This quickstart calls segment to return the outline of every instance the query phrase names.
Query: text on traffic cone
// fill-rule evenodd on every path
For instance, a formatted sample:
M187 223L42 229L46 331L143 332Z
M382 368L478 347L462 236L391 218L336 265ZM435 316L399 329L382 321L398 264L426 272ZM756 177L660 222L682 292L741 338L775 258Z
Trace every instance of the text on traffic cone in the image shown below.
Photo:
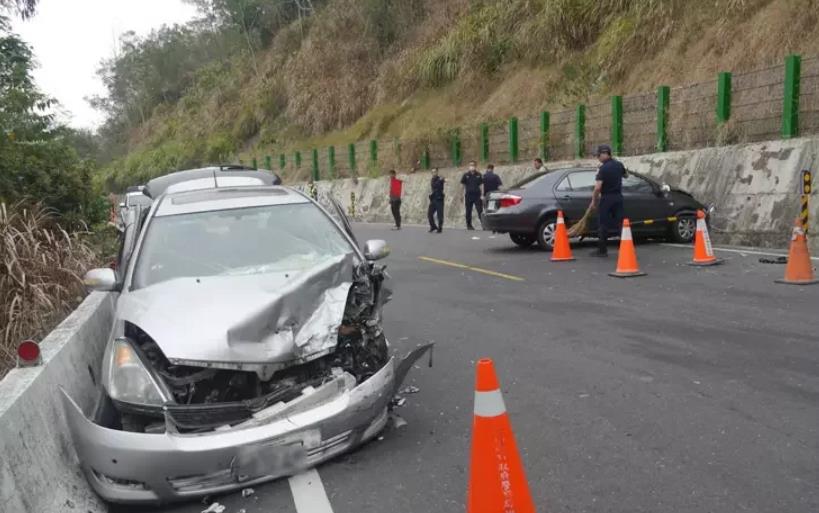
M574 260L570 244L567 230L562 210L558 210L553 247L551 261L569 261Z
M491 359L481 359L477 364L477 372L467 504L467 513L535 513L534 505L526 479L522 461L517 449L509 418L506 411L499 383Z

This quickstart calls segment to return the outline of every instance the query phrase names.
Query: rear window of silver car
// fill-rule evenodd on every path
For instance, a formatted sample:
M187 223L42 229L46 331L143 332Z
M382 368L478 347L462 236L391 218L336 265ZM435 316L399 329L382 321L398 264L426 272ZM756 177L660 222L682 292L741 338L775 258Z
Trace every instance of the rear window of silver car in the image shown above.
M312 203L297 203L211 211L156 217L151 221L133 274L132 288L136 289L177 278L298 271L312 267L328 259L354 251L351 245L329 218Z

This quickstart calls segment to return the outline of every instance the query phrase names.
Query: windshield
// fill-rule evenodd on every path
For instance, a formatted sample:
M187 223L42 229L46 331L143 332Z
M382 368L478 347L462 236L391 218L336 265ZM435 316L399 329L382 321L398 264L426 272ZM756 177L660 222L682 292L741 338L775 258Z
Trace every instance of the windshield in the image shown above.
M146 234L133 275L132 288L137 289L175 278L223 275L256 274L271 272L297 271L312 267L324 261L353 251L352 247L328 217L313 204L303 203L214 211L158 217L153 219Z

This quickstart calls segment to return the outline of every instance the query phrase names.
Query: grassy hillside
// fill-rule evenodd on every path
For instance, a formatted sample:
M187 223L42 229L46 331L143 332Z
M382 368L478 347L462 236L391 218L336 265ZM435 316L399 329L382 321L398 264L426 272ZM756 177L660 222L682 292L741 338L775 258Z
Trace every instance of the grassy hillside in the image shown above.
M447 127L468 125L518 114L525 115L610 95L652 90L659 84L675 85L713 78L719 70L739 71L779 62L789 53L819 54L818 0L329 0L317 4L314 14L283 24L262 46L205 64L195 70L181 97L156 104L149 116L125 129L123 156L111 163L104 176L110 187L118 188L179 167L282 152L297 148L340 144L375 137L426 138Z

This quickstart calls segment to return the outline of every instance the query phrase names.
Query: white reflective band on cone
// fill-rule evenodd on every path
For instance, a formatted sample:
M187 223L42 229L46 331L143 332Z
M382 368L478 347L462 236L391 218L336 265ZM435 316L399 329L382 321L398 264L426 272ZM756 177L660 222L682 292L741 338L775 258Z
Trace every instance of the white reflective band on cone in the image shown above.
M626 240L631 241L632 239L632 235L630 227L627 227L623 229L621 236L621 240Z
M557 223L558 224L565 224L563 216L561 215L562 216L558 216Z
M504 401L500 389L492 391L476 391L475 396L474 415L482 417L495 417L506 413Z
M707 256L714 257L713 247L712 246L707 228L705 228L702 232L703 239L705 244L706 252Z
M705 232L705 220L703 219L697 219L697 223L696 227L697 231Z

